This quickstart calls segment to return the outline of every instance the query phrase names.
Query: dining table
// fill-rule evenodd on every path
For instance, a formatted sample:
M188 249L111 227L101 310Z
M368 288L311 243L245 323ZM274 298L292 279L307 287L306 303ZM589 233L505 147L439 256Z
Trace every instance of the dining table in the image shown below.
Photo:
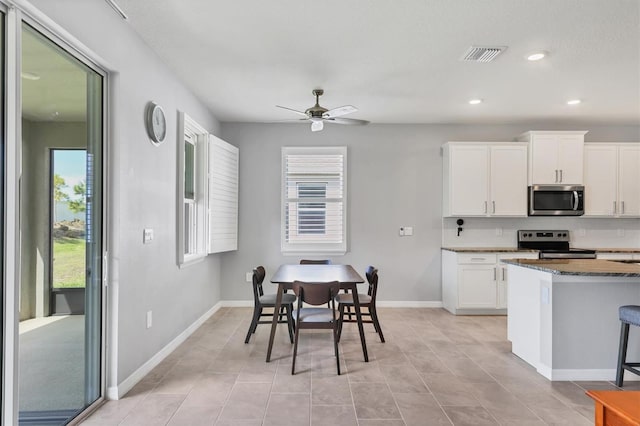
M353 295L354 308L358 326L362 349L365 362L369 362L358 295L357 286L358 283L364 283L364 280L351 265L331 264L326 265L310 264L282 264L271 279L271 283L278 284L274 312L279 312L282 300L282 296L285 291L293 288L293 282L298 281L312 283L324 283L338 281L341 289L350 291ZM270 362L273 345L278 322L278 316L274 314L272 323L266 358L266 362Z

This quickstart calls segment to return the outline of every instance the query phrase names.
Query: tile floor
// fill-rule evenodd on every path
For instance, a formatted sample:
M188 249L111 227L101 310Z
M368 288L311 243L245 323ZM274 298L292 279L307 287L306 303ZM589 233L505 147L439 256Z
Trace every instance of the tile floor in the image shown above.
M441 309L380 309L380 318L387 343L381 344L371 325L365 325L370 358L369 364L363 361L356 325L346 323L340 347L343 375L337 376L330 331L305 331L300 338L296 375L290 375L292 349L284 324L279 326L271 363L265 362L269 325L260 325L248 345L243 343L252 311L246 308L224 308L219 311L137 385L121 400L108 402L85 421L82 425L217 425L323 426L506 425L593 425L593 401L584 394L585 389L616 389L610 382L549 382L510 352L510 344L506 339L506 317L454 316ZM625 389L640 389L639 382L631 382Z

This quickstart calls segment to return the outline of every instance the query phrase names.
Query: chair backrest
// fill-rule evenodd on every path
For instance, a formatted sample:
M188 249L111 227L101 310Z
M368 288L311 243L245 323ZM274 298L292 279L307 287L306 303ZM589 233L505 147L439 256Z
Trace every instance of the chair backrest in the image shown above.
M368 294L371 298L372 302L374 303L376 299L378 282L378 269L372 266L369 266L366 271L366 278L369 284Z
M339 293L340 285L338 281L323 283L311 283L296 281L293 282L293 290L299 300L299 305L303 302L316 306L325 304L330 301L333 301L334 297Z
M266 274L265 268L262 266L257 266L253 271L253 276L252 281L253 285L254 301L257 305L259 302L259 297L264 295L263 289L262 285Z
M303 259L299 261L301 265L306 264L325 265L329 265L331 264L331 260L328 259L318 260Z

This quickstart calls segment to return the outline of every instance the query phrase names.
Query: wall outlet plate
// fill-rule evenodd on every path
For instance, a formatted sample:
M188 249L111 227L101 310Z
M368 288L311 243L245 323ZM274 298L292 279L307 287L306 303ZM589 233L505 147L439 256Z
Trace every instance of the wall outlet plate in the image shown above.
M154 238L154 230L150 228L147 228L143 230L143 243L145 244L149 244Z
M148 329L152 327L152 311L147 311L146 316L146 328Z
M253 273L251 272L246 272L246 274L245 278L246 282L252 282L253 278Z

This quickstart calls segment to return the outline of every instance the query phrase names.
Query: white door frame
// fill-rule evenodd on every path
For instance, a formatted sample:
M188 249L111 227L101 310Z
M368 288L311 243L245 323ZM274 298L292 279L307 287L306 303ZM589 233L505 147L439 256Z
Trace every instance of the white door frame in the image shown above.
M5 231L3 288L4 288L2 325L3 329L2 401L0 424L18 424L18 330L20 279L20 210L19 190L21 171L21 112L20 54L21 48L21 24L26 22L48 37L60 47L103 77L103 180L102 193L103 197L102 234L103 248L102 289L102 317L101 398L85 410L86 414L103 401L107 386L114 386L117 375L114 358L117 353L117 318L115 314L117 294L107 294L107 283L111 291L115 290L108 270L112 270L111 259L114 253L114 229L118 224L109 213L117 200L114 196L117 182L112 181L115 150L113 112L117 73L112 66L64 29L25 0L0 0L0 10L6 13L5 36L5 130L5 214L3 218ZM84 416L80 415L71 424L75 423Z

